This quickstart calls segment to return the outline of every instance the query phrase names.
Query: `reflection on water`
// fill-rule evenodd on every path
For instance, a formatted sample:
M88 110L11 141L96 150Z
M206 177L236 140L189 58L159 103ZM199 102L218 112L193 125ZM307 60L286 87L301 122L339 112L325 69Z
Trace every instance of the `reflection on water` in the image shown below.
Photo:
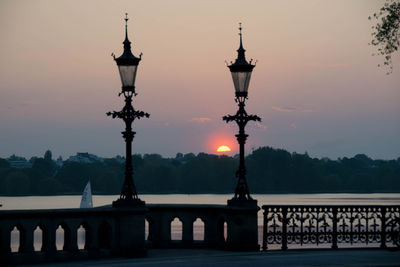
M253 195L253 198L257 199L259 206L266 205L289 205L293 204L316 205L368 205L400 205L400 194L384 194L378 193L376 194L283 194ZM80 204L81 196L76 195L74 196L43 196L21 197L0 197L1 210L26 209L46 209L69 208L78 208ZM227 199L233 198L231 194L217 195L212 194L188 195L171 194L169 195L141 195L140 198L150 204L154 203L197 204L226 204ZM93 195L93 206L99 206L108 205L120 196L112 195L114 196ZM171 225L171 238L174 240L182 240L182 223L176 218ZM193 228L194 240L204 240L204 223L199 219L196 220ZM18 251L20 234L16 226L11 233L11 248L13 252ZM34 233L34 245L35 251L41 251L43 233L38 226ZM56 244L57 250L62 250L64 245L64 230L60 225L56 233ZM85 231L82 224L77 232L78 248L84 250L85 240ZM261 210L258 215L259 233L259 241L262 242L262 233L263 215ZM281 247L272 245L269 249L278 249ZM224 225L224 235L226 240L226 222ZM148 225L146 222L146 238L148 235Z

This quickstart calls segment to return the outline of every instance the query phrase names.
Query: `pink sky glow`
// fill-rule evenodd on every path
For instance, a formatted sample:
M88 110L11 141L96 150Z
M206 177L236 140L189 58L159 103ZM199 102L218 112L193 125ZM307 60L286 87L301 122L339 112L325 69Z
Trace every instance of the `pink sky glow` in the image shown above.
M134 106L151 114L150 118L135 122L134 129L137 133L133 142L133 153L156 153L166 156L173 156L177 153L201 152L214 153L219 146L226 145L232 149L231 155L237 153L236 138L237 126L222 121L222 116L235 113L234 90L230 73L224 62L234 60L238 46L238 23L243 22L243 35L247 58L259 60L252 75L246 107L249 114L256 114L264 119L259 125L251 122L246 129L248 134L247 153L260 146L270 146L300 153L307 151L310 156L334 158L364 153L374 158L390 159L400 157L400 61L398 53L393 59L393 74L386 76L386 70L376 67L383 59L372 55L376 50L369 46L372 23L367 18L379 9L385 1L363 0L245 1L187 1L183 0L161 1L133 1L1 0L0 5L0 157L5 158L14 153L25 157L42 156L47 149L65 158L78 152L87 152L106 157L124 154L124 144L120 133L123 129L123 122L106 117L105 112L122 109L123 99L117 95L121 86L116 66L110 53L121 54L124 35L124 13L129 12L129 35L135 55L144 54L137 73L136 86L138 95L134 100Z

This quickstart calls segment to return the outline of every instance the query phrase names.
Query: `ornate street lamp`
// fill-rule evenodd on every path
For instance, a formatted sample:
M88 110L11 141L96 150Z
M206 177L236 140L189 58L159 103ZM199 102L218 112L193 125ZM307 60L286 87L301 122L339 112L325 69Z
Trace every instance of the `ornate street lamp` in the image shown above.
M248 115L245 109L245 101L248 97L248 88L252 72L252 71L256 64L252 65L252 59L249 64L245 57L245 50L242 44L242 30L241 23L239 23L240 48L237 50L238 56L234 63L233 62L228 66L230 70L235 88L235 100L238 104L239 109L235 115L228 115L223 117L223 120L228 123L231 121L235 121L239 128L239 132L236 136L240 147L240 159L239 168L236 172L236 176L238 179L234 197L228 201L228 205L234 206L253 205L257 205L257 201L251 198L246 180L246 173L244 153L244 148L246 140L248 136L245 132L245 127L248 121L261 121L261 118L256 115Z
M125 25L125 30L124 51L122 55L117 58L112 54L113 57L117 64L122 84L122 90L119 95L123 94L125 98L125 105L121 111L108 112L106 116L112 116L112 118L121 118L125 123L126 129L122 134L126 144L125 180L124 181L119 199L113 202L113 207L144 206L145 202L140 200L138 197L135 185L133 179L132 154L132 141L135 134L132 130L132 124L135 119L139 119L143 117L149 117L150 115L142 111L135 110L132 104L132 97L138 95L135 91L135 79L138 65L141 59L142 53L139 58L138 58L133 55L131 51L131 43L128 38L127 26L128 18L126 12Z

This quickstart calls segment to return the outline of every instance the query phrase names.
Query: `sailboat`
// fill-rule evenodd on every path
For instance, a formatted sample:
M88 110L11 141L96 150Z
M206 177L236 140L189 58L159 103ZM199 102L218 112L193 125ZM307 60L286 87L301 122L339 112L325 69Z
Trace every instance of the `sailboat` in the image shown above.
M92 195L91 188L90 179L84 189L83 194L82 192L82 197L80 205L80 208L93 208L93 206Z

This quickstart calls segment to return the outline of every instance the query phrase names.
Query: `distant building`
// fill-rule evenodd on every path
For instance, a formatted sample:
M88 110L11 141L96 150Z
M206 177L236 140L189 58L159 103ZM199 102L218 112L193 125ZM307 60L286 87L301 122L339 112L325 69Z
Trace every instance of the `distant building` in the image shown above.
M23 157L20 157L13 155L6 159L12 168L32 168L33 163L28 161Z
M92 154L86 152L84 153L78 153L74 156L70 156L67 161L73 162L86 163L103 162L104 160L104 159Z

